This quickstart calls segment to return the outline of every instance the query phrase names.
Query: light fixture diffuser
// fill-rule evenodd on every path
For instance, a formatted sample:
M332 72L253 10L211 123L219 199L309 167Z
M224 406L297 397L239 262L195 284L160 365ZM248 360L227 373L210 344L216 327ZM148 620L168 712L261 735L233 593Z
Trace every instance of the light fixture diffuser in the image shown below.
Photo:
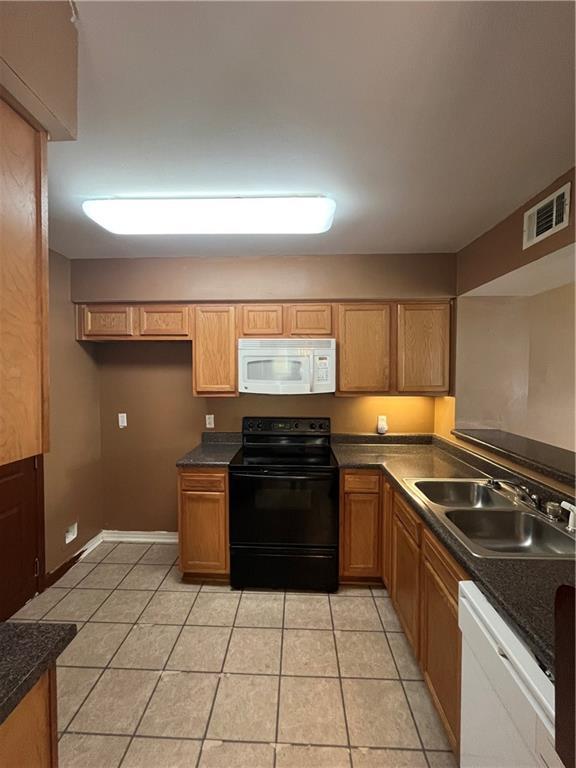
M335 200L324 196L293 196L287 197L176 198L140 199L115 198L85 201L82 207L87 216L112 233L124 235L227 235L250 234L318 234L328 231L332 225L335 209Z

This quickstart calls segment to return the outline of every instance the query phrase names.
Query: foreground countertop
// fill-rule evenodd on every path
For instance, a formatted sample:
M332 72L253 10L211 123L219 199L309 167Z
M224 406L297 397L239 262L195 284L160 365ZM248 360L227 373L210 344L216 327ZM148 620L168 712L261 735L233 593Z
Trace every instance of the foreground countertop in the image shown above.
M76 626L72 624L15 622L1 622L0 627L0 724L5 720L69 644L76 634Z
M412 493L403 480L419 478L463 478L484 477L494 473L494 465L486 466L482 460L466 451L454 449L448 450L437 442L393 442L394 435L382 440L366 436L366 443L358 442L358 435L346 443L344 435L332 443L332 449L340 468L351 468L384 470L395 489L402 495L433 532L525 642L546 670L554 671L554 601L557 588L563 584L575 585L574 562L570 560L503 558L481 558L474 555L452 534L439 515ZM229 442L206 440L178 461L178 466L227 466L240 446L234 434L228 433L224 438ZM510 473L502 468L497 476L504 477Z

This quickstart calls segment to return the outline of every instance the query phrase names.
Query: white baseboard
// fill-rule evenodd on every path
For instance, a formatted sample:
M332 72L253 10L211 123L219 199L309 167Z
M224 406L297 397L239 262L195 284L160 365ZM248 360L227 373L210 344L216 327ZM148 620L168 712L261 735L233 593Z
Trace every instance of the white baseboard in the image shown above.
M154 543L173 544L178 542L178 532L156 531L131 531L103 530L101 534L102 541L109 542L142 543Z
M82 557L84 557L90 552L94 549L103 541L102 531L81 547L75 555L76 556L80 552L82 552Z

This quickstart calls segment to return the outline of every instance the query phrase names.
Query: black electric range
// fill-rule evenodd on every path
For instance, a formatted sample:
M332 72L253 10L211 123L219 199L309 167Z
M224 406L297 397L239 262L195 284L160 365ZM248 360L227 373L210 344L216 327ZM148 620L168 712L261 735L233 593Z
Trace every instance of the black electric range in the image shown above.
M229 470L230 490L230 549L231 583L233 588L265 587L335 591L338 587L338 532L339 522L338 467L330 447L330 420L326 418L266 418L244 417L242 433L243 441L242 447L231 461Z

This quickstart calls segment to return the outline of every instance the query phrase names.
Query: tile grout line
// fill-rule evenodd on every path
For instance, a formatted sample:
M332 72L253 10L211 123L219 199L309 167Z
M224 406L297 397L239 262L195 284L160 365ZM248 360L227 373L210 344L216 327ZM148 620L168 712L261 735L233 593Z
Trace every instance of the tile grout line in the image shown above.
M285 626L286 604L286 591L283 594L282 616L281 629L280 652L277 694L277 705L274 742L273 768L276 768L277 762L277 753L276 744L278 743L280 716L281 690L282 681L283 659L284 635L286 630Z
M341 670L338 650L335 632L336 633L332 607L331 595L328 595L328 601L332 631L332 638L336 660L338 676L338 681L343 711L348 751L348 759L350 768L353 766L352 757L352 752L349 726L341 674Z

